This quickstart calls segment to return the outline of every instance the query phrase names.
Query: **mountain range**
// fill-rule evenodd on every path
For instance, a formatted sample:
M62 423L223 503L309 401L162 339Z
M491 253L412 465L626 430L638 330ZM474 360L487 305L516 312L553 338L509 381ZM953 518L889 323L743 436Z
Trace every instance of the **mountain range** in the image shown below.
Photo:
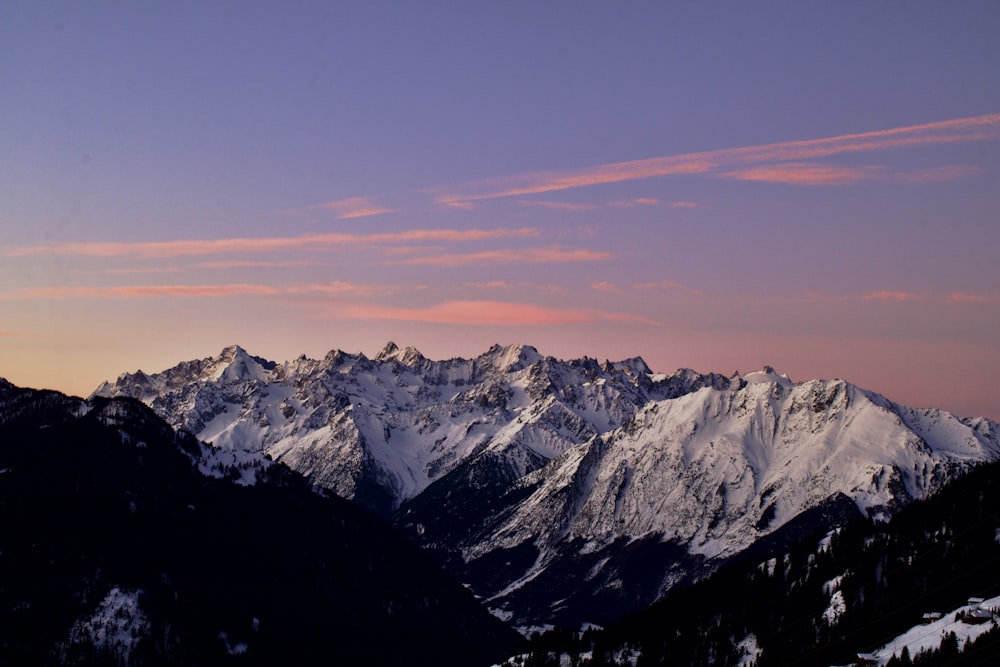
M698 579L750 549L795 541L812 530L833 528L859 516L886 521L911 502L926 497L979 464L1000 457L999 425L987 419L962 419L939 410L908 408L842 380L795 382L771 369L727 376L684 369L668 374L654 373L641 358L601 363L593 359L558 360L525 345L495 346L475 358L432 361L416 350L389 343L375 358L333 350L321 360L302 357L280 364L233 346L212 357L182 363L160 373L129 373L99 387L92 397L131 397L146 404L169 424L213 445L198 461L202 472L251 485L276 461L301 475L316 490L348 498L391 522L480 597L496 615L522 628L609 622L655 601L673 588Z

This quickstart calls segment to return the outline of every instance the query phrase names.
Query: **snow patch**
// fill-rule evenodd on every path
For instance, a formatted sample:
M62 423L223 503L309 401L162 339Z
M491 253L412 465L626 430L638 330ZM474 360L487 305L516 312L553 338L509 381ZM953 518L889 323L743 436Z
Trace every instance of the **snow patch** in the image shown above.
M960 650L967 640L974 641L996 627L997 619L997 612L1000 608L1000 596L985 600L977 601L959 607L943 615L938 619L928 623L918 625L896 637L874 652L874 656L882 666L894 655L899 656L905 646L912 659L922 650L930 650L939 648L942 640L947 633L955 632ZM993 621L976 625L962 620L977 612L989 612Z
M114 657L116 662L122 664L131 664L130 657L140 640L149 634L150 628L149 620L141 609L139 601L141 590L124 590L114 586L101 602L90 617L77 620L72 627L66 640L61 648L64 654L71 646L90 646L100 653Z
M740 657L737 663L737 667L752 667L764 652L759 646L756 636L751 633L742 639L736 646L736 648Z
M832 595L828 606L822 616L827 625L833 626L846 611L845 599L841 590L836 590Z

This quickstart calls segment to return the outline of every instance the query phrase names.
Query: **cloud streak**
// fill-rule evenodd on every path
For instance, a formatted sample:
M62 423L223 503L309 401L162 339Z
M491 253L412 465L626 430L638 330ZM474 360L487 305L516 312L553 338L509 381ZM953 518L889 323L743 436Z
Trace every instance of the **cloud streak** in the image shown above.
M499 249L465 253L446 253L411 256L390 260L393 264L417 266L456 267L477 264L507 264L518 263L529 264L585 262L606 260L612 257L611 253L580 248L544 247L545 248Z
M163 297L211 298L241 296L306 295L314 294L360 296L394 293L401 288L384 285L360 285L339 281L329 283L283 286L245 283L210 285L151 285L98 287L78 286L65 286L28 288L10 295L6 298L53 299L80 298L128 298L133 299Z
M992 304L1000 304L1000 293L986 294L980 294L960 292L954 292L949 295L948 300L954 303Z
M319 208L336 213L336 219L350 219L367 217L394 212L394 209L385 208L374 203L367 197L355 197L345 199L326 202L317 206Z
M884 301L907 302L920 301L925 299L926 295L913 292L885 290L879 290L862 295L860 298L866 301Z
M607 281L599 281L591 283L591 289L601 292L612 294L621 294L622 292L613 282Z
M537 200L519 200L517 203L522 206L543 208L551 210L567 210L571 211L592 210L598 207L594 205L555 201Z
M851 184L878 177L884 170L878 166L855 167L845 167L798 162L759 166L725 172L719 176L740 180L799 185L836 185Z
M469 191L443 193L436 198L436 203L457 208L471 208L475 202L510 197L521 197L591 186L675 175L695 175L729 171L738 172L740 167L780 162L792 163L837 155L888 150L919 146L1000 139L1000 113L895 128L814 139L782 142L746 147L691 153L600 165L575 170L523 174L487 184L471 184L462 188Z
M702 290L694 289L676 281L666 280L653 282L641 283L633 285L633 289L640 290L681 291L693 296L699 296L703 294Z
M312 234L290 237L233 238L201 240L182 240L155 242L73 242L60 244L14 247L0 251L0 255L11 257L56 256L79 256L100 258L127 257L148 259L157 258L203 256L222 254L241 254L307 250L325 250L361 246L375 246L384 244L434 242L457 243L501 239L534 238L540 235L536 228L500 228L496 229L424 229L366 234L334 233Z
M638 315L612 312L596 309L564 308L521 303L470 300L466 301L451 301L422 308L399 308L370 305L356 305L347 307L343 314L352 319L383 320L421 322L440 324L492 326L566 325L603 322L633 323L659 326L660 323Z
M815 291L805 291L803 297L792 300L817 303L850 302L889 302L902 303L941 304L947 303L960 304L1000 304L1000 293L979 293L955 292L945 295L933 292L917 292L898 290L881 289L864 293L844 294L832 294Z
M612 205L616 207L627 207L643 206L654 207L660 205L660 200L655 198L642 197L625 200L621 200L613 202Z

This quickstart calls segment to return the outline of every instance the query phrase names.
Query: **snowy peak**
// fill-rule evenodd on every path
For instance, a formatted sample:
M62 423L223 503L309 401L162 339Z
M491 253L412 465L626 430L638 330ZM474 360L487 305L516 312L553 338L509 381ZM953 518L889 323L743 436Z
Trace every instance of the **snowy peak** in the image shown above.
M215 361L209 377L214 380L220 380L229 383L234 383L254 379L265 382L270 371L275 368L275 364L261 358L249 355L243 348L237 345L225 347Z
M534 347L526 345L515 345L501 346L495 343L483 357L492 368L499 372L505 373L525 369L543 358Z
M334 349L318 362L303 356L280 365L254 356L238 346L228 346L216 357L182 363L154 376L138 371L101 386L94 395L135 397L147 403L176 427L186 429L223 450L266 454L305 474L314 484L359 501L378 511L387 511L463 464L483 455L512 479L544 465L553 456L626 422L648 399L678 395L709 382L695 373L654 382L641 358L599 366L593 359L563 361L541 355L533 346L497 344L473 359L427 360L417 349L390 342L372 359Z
M634 376L649 375L653 373L642 357L634 357L632 358L616 362L606 360L602 366L603 370L608 373L615 371L624 372Z
M765 383L778 384L785 388L791 388L796 384L785 374L779 374L771 365L766 365L759 370L740 376L744 381L749 384Z
M394 342L390 341L372 360L377 363L396 361L407 367L416 367L422 364L427 359L414 347L408 346L404 349L400 349Z

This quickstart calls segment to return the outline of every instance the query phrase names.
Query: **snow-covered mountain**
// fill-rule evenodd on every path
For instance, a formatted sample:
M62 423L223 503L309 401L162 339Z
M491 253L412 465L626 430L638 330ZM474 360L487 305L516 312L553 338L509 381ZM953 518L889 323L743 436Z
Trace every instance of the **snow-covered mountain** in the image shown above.
M226 348L218 357L183 363L158 375L128 374L96 390L99 395L138 397L170 422L221 448L281 460L314 483L383 513L459 575L500 614L521 624L602 620L652 601L670 586L764 539L777 539L797 526L835 524L852 512L885 517L976 464L1000 456L997 424L985 419L960 419L939 410L913 410L840 380L796 383L770 369L732 377L681 370L669 375L654 374L640 358L614 363L585 359L560 361L526 346L496 346L474 359L428 360L413 348L401 349L391 343L373 359L334 350L322 360L300 358L282 365L254 357L237 347Z
M318 486L354 500L384 515L462 463L478 459L489 462L489 473L513 482L569 449L624 423L650 400L676 396L700 387L728 385L727 378L684 371L668 376L654 376L640 358L601 365L590 359L562 362L542 356L529 346L495 346L475 359L428 360L413 348L401 349L390 342L374 359L333 350L320 361L303 357L280 365L251 355L238 346L227 347L216 357L182 363L162 373L148 375L140 371L101 386L94 393L101 396L128 396L144 401L174 427L184 429L219 448L280 460Z

